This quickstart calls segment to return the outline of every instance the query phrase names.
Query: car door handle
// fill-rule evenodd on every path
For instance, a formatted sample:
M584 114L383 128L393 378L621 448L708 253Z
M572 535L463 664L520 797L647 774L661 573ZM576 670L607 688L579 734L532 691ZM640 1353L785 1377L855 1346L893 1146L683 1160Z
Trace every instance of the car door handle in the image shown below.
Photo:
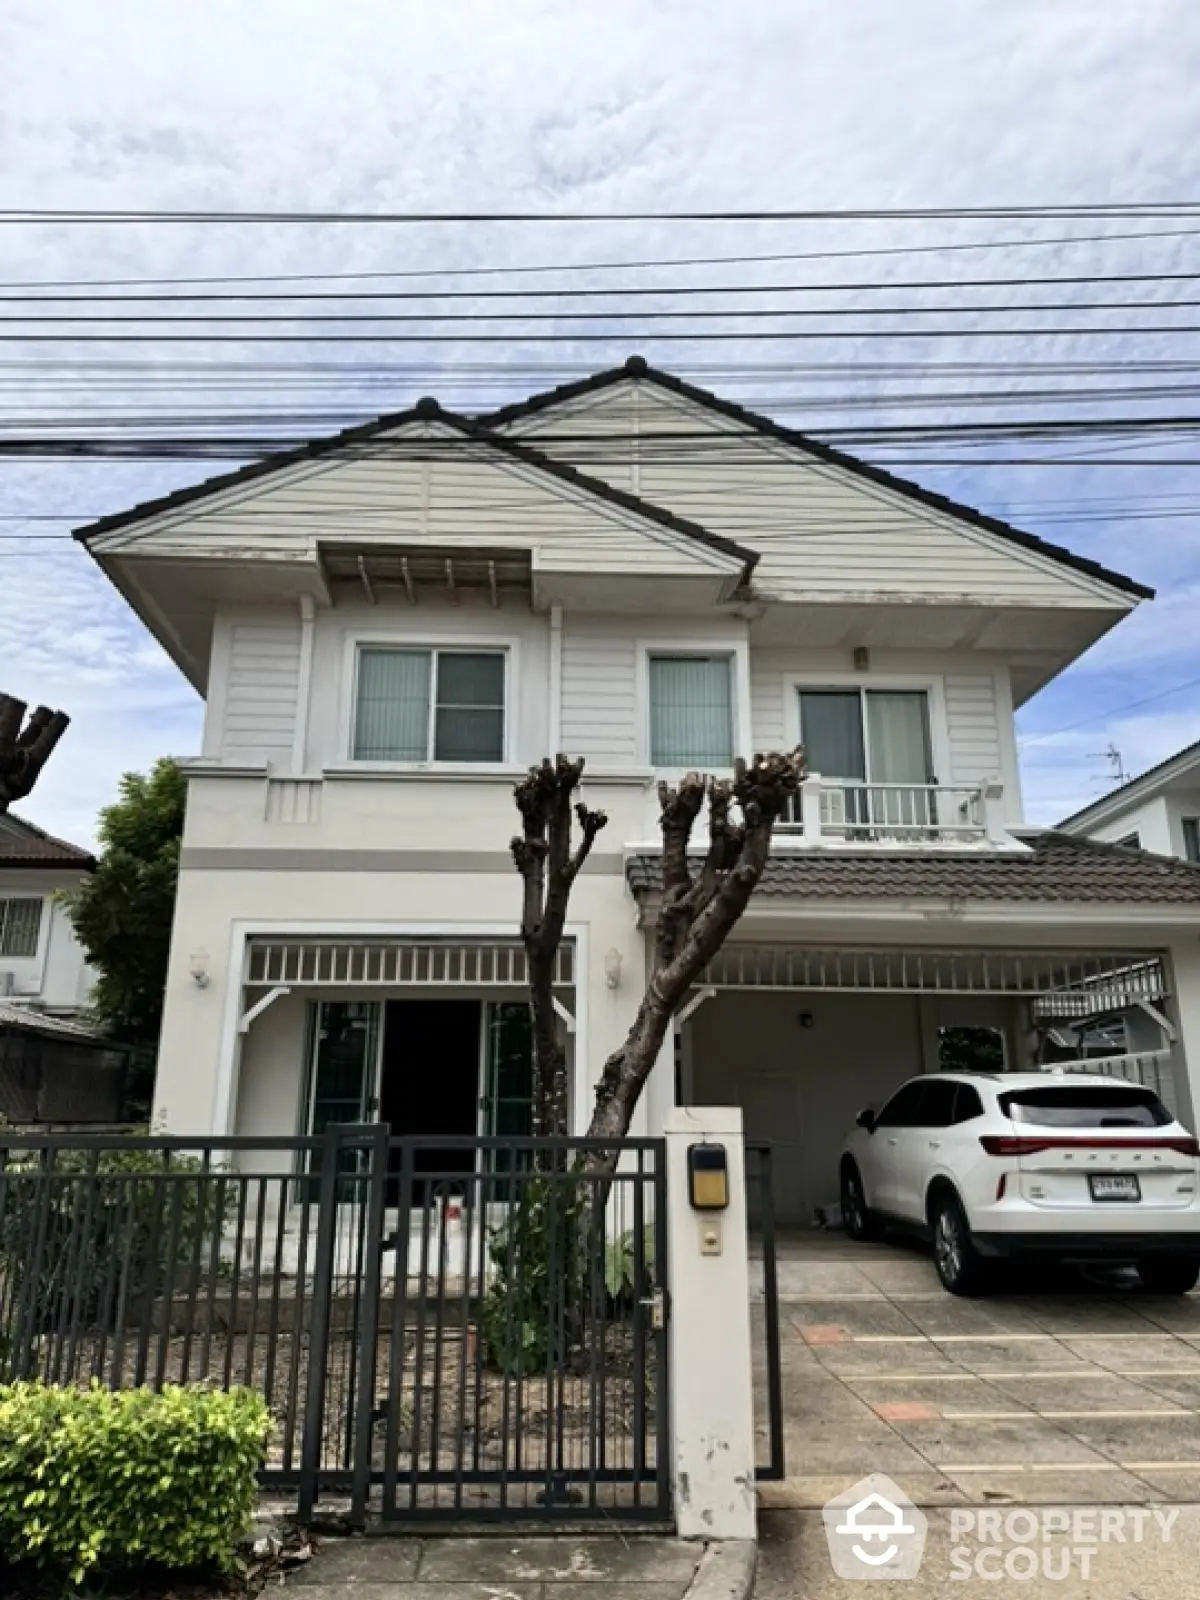
M941 1141L936 1139L931 1139L929 1142L929 1149L940 1149L941 1145Z
M889 1146L896 1146L898 1142L897 1136L890 1136L886 1139Z

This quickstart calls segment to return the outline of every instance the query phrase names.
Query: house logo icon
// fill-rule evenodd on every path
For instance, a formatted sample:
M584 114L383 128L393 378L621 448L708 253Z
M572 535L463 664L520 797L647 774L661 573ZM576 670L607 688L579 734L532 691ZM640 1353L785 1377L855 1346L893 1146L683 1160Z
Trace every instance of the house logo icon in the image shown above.
M928 1521L897 1484L882 1474L872 1474L832 1498L823 1508L823 1519L832 1562L837 1576L848 1579L906 1579L916 1577L922 1561Z

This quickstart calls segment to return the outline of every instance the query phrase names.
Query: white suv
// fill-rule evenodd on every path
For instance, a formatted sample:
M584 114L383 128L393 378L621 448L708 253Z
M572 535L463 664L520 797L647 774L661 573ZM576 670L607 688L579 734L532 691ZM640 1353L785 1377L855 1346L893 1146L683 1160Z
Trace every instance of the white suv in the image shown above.
M1170 1115L1154 1092L1130 1082L1089 1074L1046 1071L1031 1073L939 1073L914 1078L902 1086L879 1112L863 1111L844 1145L839 1166L844 1229L855 1240L876 1236L888 1221L931 1237L940 1281L953 1294L973 1294L987 1287L990 1260L1014 1255L1132 1263L1148 1290L1186 1294L1200 1278L1200 1143Z

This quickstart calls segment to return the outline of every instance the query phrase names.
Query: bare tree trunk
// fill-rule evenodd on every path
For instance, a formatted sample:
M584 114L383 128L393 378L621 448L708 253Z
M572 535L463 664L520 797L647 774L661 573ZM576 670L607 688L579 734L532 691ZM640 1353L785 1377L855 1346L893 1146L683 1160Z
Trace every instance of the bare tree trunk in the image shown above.
M554 979L571 889L599 831L607 824L606 815L573 800L585 766L582 759L573 762L560 753L553 763L548 759L530 770L513 792L523 823L523 834L511 841L511 852L524 883L521 935L527 958L533 1029L533 1134L538 1137L563 1136L568 1132L568 1088L565 1050L554 1005ZM572 814L577 818L582 837L572 850Z
M676 790L660 785L664 843L662 903L656 928L653 967L641 1005L624 1043L606 1061L596 1092L596 1105L587 1136L616 1142L627 1136L635 1107L671 1025L672 1016L740 918L768 860L774 825L796 792L802 776L801 752L756 756L751 766L739 761L732 784L689 773ZM687 855L692 830L707 796L710 816L709 846L695 873ZM588 1163L593 1168L615 1167L616 1150ZM730 803L737 803L744 819L739 826L730 822Z
M0 691L0 815L4 814L13 802L26 797L31 792L52 752L69 723L69 719L63 712L53 712L46 706L39 706L25 723L26 703Z

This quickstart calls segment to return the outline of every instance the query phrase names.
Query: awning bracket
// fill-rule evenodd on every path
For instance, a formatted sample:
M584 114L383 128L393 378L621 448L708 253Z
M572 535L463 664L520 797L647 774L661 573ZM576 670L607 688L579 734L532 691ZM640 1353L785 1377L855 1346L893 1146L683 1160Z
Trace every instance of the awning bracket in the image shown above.
M280 985L271 988L249 1007L238 1021L238 1032L242 1034L247 1033L252 1022L278 999L288 996L292 992L290 987Z

